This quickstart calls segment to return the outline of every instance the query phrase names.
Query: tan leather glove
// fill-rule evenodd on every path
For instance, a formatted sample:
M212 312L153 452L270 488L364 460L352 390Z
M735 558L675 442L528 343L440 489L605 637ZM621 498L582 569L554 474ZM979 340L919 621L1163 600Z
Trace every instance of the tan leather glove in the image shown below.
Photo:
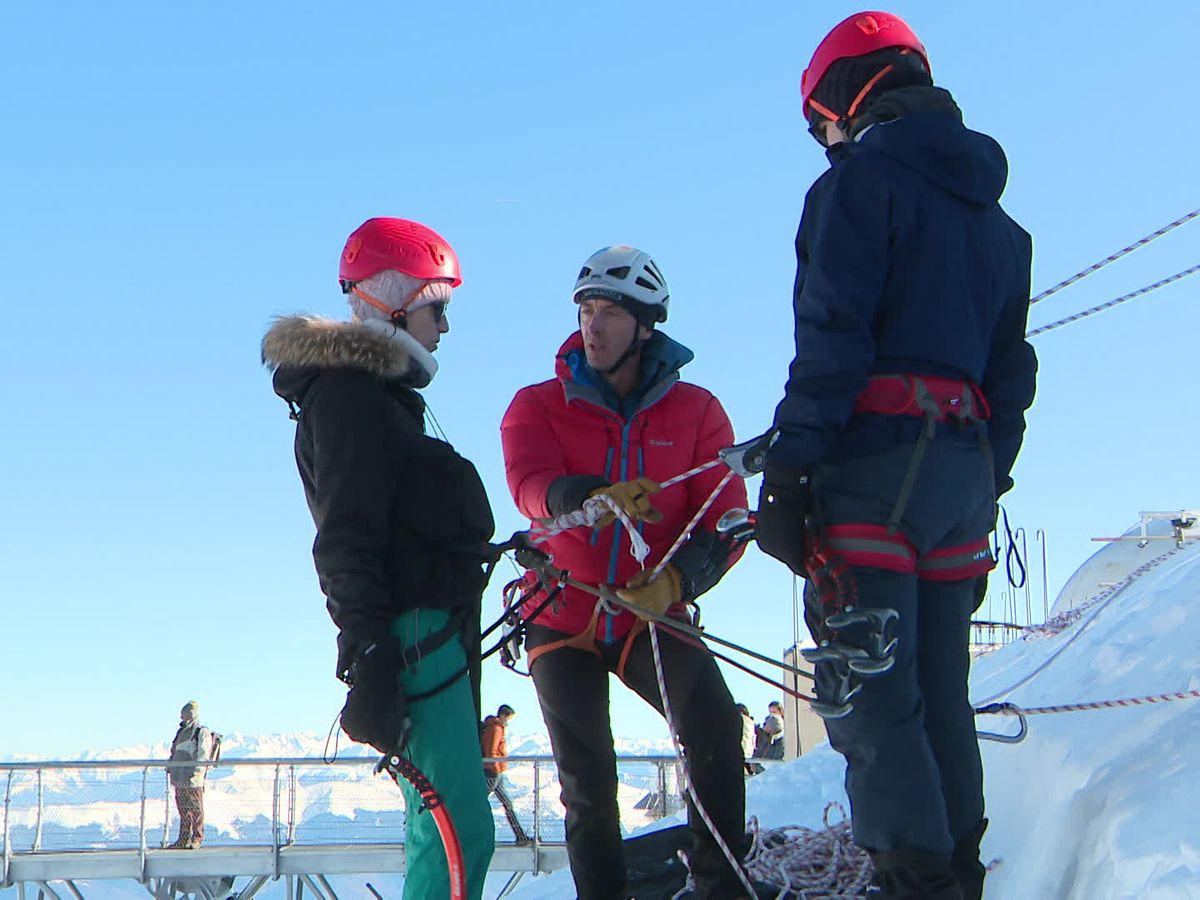
M682 600L682 581L680 573L673 565L668 564L654 581L648 580L652 570L641 571L631 579L625 588L617 589L616 594L621 600L631 605L660 616L665 615L668 608ZM634 609L633 613L643 619L648 618Z
M663 518L662 513L651 505L648 497L660 490L659 484L650 478L641 477L636 479L619 482L615 484L595 489L588 494L589 498L604 495L610 497L633 522L642 521L655 524ZM596 523L598 527L603 527L613 522L616 517L611 511L600 518Z

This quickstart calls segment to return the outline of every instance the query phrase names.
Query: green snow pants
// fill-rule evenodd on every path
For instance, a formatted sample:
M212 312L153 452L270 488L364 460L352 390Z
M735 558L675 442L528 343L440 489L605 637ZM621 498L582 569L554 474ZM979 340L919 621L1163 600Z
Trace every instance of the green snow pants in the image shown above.
M464 675L443 691L412 704L410 712L413 722L412 735L405 754L430 780L444 800L462 846L468 899L480 900L495 841L494 826L483 769L476 708L469 677ZM421 796L410 784L402 782L406 811L406 871L403 896L412 900L436 900L449 897L449 875L443 844L432 815L422 808ZM419 659L402 673L403 688L411 696L432 689L463 668L466 660L462 641L453 638ZM449 613L445 610L420 609L400 614L391 629L407 648L447 624Z

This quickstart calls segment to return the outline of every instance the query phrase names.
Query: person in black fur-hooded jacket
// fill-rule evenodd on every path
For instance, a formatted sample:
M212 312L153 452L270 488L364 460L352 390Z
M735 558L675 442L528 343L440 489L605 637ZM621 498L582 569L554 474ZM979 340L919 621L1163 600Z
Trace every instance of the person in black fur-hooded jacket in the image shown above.
M338 273L353 315L349 323L302 315L278 318L263 339L262 358L273 371L274 390L286 401L296 422L295 456L317 532L313 554L327 609L339 631L336 674L351 686L341 720L346 734L385 753L404 751L441 793L462 842L469 897L479 898L495 839L478 742L480 597L486 582L483 565L494 526L490 505L475 467L447 443L424 434L424 402L419 392L437 372L433 354L448 328L446 309L453 288L461 284L457 256L446 241L426 226L398 218L373 218L349 236ZM446 894L447 864L439 834L417 791L404 783L407 817L405 896L424 898Z

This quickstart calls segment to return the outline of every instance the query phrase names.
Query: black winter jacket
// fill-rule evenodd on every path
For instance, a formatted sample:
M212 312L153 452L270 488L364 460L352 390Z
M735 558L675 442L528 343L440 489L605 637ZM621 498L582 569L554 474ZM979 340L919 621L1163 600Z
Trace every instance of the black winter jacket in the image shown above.
M296 460L317 531L313 555L329 613L340 631L339 667L358 644L382 636L398 613L415 608L475 608L485 585L482 564L495 526L486 493L474 466L447 443L423 434L424 400L408 386L409 358L403 347L388 336L357 323L342 323L309 317L285 317L276 322L263 340L263 361L274 370L274 391L299 410L295 442Z
M781 434L770 460L800 470L828 458L874 452L915 437L920 422L905 416L853 415L853 404L871 374L912 373L967 379L980 385L993 411L988 429L995 454L997 493L1006 491L1025 428L1024 412L1033 401L1037 361L1025 338L1032 250L1030 237L998 205L1007 177L1007 162L999 145L991 137L966 129L948 94L934 89L940 109L922 111L869 128L854 142L837 145L828 152L832 166L809 190L796 240L797 268L794 296L796 354L776 417Z

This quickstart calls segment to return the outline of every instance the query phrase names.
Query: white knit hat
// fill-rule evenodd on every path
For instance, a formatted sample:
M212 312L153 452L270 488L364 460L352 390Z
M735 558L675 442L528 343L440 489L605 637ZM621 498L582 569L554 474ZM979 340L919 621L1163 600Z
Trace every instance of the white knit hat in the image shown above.
M407 314L423 306L439 302L449 302L452 292L451 285L445 281L431 281L414 277L389 268L355 284L357 290L381 302L391 310L402 309ZM376 319L389 321L389 313L377 308L352 291L346 295L354 320L362 322ZM411 296L412 300L405 305L405 300Z

